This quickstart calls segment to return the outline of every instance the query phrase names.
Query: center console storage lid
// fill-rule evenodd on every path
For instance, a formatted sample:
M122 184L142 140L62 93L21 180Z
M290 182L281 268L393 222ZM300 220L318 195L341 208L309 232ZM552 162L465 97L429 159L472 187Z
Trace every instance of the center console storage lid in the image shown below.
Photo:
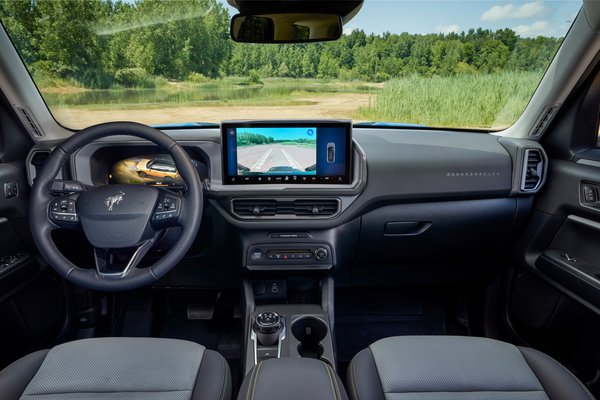
M329 364L316 359L300 358L280 358L264 360L252 369L243 382L237 400L243 400L250 398L257 400L296 400L315 399L348 400L347 395L340 380Z

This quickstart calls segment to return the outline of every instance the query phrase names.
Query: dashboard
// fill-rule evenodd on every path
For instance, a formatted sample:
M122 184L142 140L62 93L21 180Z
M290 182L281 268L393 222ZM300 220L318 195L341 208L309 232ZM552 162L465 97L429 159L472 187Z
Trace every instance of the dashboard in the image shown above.
M483 133L351 126L348 121L294 121L229 121L216 128L169 129L164 131L181 145L193 160L204 188L204 216L197 243L163 284L177 286L223 284L243 271L289 271L332 270L339 274L348 274L366 284L420 280L481 278L488 270L480 261L499 253L503 244L514 234L532 206L532 195L542 187L544 172L535 187L523 187L531 162L527 155L539 151L538 171L545 171L547 159L540 145L536 141L506 138ZM116 183L131 183L160 186L169 190L182 191L185 187L171 158L157 147L138 138L120 136L106 138L89 144L74 154L61 173L64 178L95 186ZM59 143L45 141L35 145L28 158L29 179L33 180L45 156ZM177 239L177 232L169 232L151 256L160 257Z

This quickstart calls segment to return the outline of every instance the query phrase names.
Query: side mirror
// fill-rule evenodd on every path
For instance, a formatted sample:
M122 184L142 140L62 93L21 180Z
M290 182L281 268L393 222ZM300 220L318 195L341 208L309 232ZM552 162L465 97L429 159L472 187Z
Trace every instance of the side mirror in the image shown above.
M261 14L257 15L237 14L232 18L230 31L232 39L237 42L252 43L299 43L319 41L327 41L339 39L342 33L343 27L342 19L339 15L331 14L289 13L281 13L279 14Z

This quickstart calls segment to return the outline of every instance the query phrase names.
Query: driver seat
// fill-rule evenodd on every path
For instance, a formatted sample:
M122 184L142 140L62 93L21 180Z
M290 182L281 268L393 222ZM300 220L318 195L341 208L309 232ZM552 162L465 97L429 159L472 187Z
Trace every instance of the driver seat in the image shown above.
M105 400L153 400L219 400L230 399L232 387L230 371L227 363L221 355L198 344L181 340L153 338L92 338L65 343L48 350L37 351L18 360L0 372L0 392L3 400L54 400L61 399L78 400L82 399Z

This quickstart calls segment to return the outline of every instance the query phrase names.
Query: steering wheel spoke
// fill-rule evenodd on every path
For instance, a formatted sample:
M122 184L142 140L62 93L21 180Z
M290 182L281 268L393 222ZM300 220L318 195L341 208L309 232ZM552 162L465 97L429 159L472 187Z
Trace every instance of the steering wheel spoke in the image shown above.
M48 205L48 217L51 223L57 228L70 230L81 230L81 225L79 217L77 213L77 205L76 196L64 196L57 198L52 198Z
M110 249L94 248L95 262L96 270L99 277L106 279L121 279L125 277L130 273L132 269L136 267L151 248L154 243L154 239L149 239L132 248L116 249Z

